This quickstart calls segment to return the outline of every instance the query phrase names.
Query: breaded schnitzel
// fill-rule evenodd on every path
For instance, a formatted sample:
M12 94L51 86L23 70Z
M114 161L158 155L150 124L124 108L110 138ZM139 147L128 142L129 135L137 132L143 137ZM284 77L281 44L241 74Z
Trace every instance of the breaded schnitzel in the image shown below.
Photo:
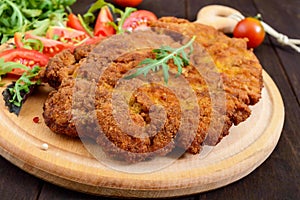
M204 63L200 71L194 65L185 66L182 77L187 81L194 92L196 101L192 106L180 107L181 99L188 101L194 96L183 91L174 94L171 86L167 88L153 82L146 85L137 85L133 82L128 88L138 88L127 98L116 94L115 89L120 79L131 70L135 69L142 60L154 57L152 48L158 48L162 45L176 45L172 37L160 36L147 32L136 32L122 36L114 36L102 42L96 46L79 47L75 52L65 51L55 56L49 63L44 73L45 81L58 90L50 93L45 103L43 116L47 125L53 132L74 136L87 136L96 140L110 156L131 162L141 161L157 155L166 155L176 147L184 149L191 153L195 154L200 152L203 144L215 145L228 133L231 126L236 125L248 118L251 112L248 106L257 103L261 96L262 83L262 68L252 51L246 49L246 41L239 39L232 39L211 27L171 17L166 17L150 24L151 27L168 29L189 37L196 35L196 42L202 45L211 58L208 63L213 63L217 72L207 76L201 73L206 70ZM173 62L169 62L170 76L175 76L177 69ZM175 84L173 88L180 88L183 82L174 81L170 83ZM120 112L115 113L114 105L120 105ZM211 77L212 82L216 80L212 88L207 77ZM199 57L205 57L207 53L198 52ZM189 115L194 117L183 117L185 112ZM163 113L160 108L154 105L159 105L163 107ZM152 77L157 81L163 81L158 78ZM216 78L216 74L220 75L220 79ZM223 85L219 91L219 84ZM123 105L122 100L128 103ZM213 101L222 102L218 104ZM156 115L151 114L152 110Z

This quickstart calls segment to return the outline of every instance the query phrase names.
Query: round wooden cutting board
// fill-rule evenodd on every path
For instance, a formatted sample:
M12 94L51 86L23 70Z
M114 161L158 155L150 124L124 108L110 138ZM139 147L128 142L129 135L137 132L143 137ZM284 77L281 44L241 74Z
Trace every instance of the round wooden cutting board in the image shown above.
M120 197L137 197L141 198L154 197L169 197L185 195L211 190L231 183L238 180L247 175L264 162L274 149L279 139L284 121L284 108L281 96L276 86L268 74L264 71L264 87L261 101L253 107L251 117L236 127L232 127L229 136L225 137L217 146L211 149L204 147L203 153L199 155L185 155L168 166L162 169L148 173L128 173L113 169L102 164L89 153L79 139L73 139L52 133L43 122L42 111L43 103L50 89L44 86L37 93L30 97L23 107L19 117L8 112L1 99L0 122L0 152L2 156L25 171L49 182L74 190L93 194ZM33 123L33 117L39 117L40 123ZM45 142L49 145L47 150L41 148ZM205 155L206 150L211 151Z

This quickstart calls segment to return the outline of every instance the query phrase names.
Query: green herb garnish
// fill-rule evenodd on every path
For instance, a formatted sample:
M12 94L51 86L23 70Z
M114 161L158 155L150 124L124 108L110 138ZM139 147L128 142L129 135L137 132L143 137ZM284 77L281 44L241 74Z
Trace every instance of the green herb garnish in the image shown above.
M78 14L78 18L81 24L84 29L88 34L90 37L94 37L94 35L87 23L86 23L80 14Z
M155 53L155 59L149 58L147 58L139 63L139 66L144 66L142 67L137 69L135 73L128 76L124 77L124 79L131 79L140 75L144 74L145 77L149 72L151 70L155 72L159 70L161 66L163 71L164 79L165 83L168 83L169 75L169 68L168 63L171 59L177 67L177 72L176 76L179 76L182 72L182 68L185 66L189 65L189 56L192 54L193 50L193 45L192 45L196 37L194 35L191 40L189 42L182 46L178 48L172 48L168 46L162 46L161 48L152 50L153 53ZM188 55L184 50L189 47L189 50Z
M22 105L27 97L33 90L35 86L40 85L40 80L36 80L36 76L39 74L40 68L39 66L34 66L32 69L22 64L14 62L5 62L3 58L0 58L0 79L1 81L1 76L5 75L10 72L14 69L22 69L25 71L24 72L20 78L11 84L7 86L3 93L2 93L5 101L5 105L9 107L10 112L13 112L18 115L20 111ZM3 85L5 84L0 84Z
M38 86L40 83L40 81L32 81L33 78L37 76L40 70L40 67L36 66L31 69L29 69L25 72L22 75L14 84L14 87L12 88L8 88L12 98L8 101L18 107L21 107L23 100L23 96L27 94L30 92L30 87L37 84Z
M125 31L123 29L123 25L125 21L130 15L133 12L137 10L136 8L128 7L126 7L125 10L125 12L122 12L121 15L120 21L119 21L117 26L115 26L116 31L117 35L119 33L124 33Z

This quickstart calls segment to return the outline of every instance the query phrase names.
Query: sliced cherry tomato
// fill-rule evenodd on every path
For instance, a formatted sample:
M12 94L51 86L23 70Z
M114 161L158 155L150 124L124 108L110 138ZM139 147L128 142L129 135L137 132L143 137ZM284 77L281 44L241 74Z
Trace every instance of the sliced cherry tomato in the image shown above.
M259 20L255 18L251 17L247 17L239 22L234 29L233 34L234 37L239 38L246 38L248 39L247 46L249 48L254 48L260 45L263 41L265 36L265 32L263 27Z
M30 39L28 38L40 40L43 44L44 48L43 49L43 53L48 56L51 57L55 56L58 53L65 49L69 49L73 50L75 47L75 46L69 43L65 43L58 41L50 39L43 37L38 36L30 34L31 33L26 33L25 35L25 39Z
M76 15L72 13L71 12L68 16L67 24L66 25L71 28L81 31L86 32L84 33L88 34L82 25L80 21Z
M103 6L105 7L102 7L97 17L96 23L94 29L94 35L97 36L106 36L104 37L110 36L116 33L116 31L112 25L108 23L113 22L113 17L111 12L108 6Z
M56 39L56 36L58 41L65 43L73 44L74 45L84 40L89 37L85 32L81 31L71 28L61 27L53 26L48 28L46 35L46 38L51 39Z
M139 5L142 1L143 0L113 0L113 2L123 7L135 7Z
M4 58L4 61L8 62L9 61L13 62L17 62L32 68L35 66L43 67L47 65L49 58L49 57L37 51L33 50L23 49L20 48L16 49L12 49L1 52L0 55L1 58ZM14 70L8 74L19 76L23 74L24 70L20 69L12 69Z
M130 14L130 15L125 21L123 25L123 29L125 30L132 31L136 29L142 28L146 26L148 21L155 21L157 20L157 16L152 12L145 10L139 10Z

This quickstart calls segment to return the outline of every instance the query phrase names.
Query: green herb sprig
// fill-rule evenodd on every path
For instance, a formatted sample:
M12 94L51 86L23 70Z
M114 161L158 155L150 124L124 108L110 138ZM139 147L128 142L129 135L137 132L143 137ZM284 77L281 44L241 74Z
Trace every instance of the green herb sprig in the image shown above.
M114 26L116 30L116 32L117 34L122 33L124 33L125 32L123 28L123 25L125 21L130 15L133 12L137 10L136 8L128 7L126 7L124 12L121 12L120 17L121 15L119 22L117 23L119 24Z
M189 42L182 46L178 48L172 48L168 46L162 46L161 48L152 50L153 53L155 53L155 59L149 58L144 59L144 60L139 63L139 66L144 66L142 67L137 69L135 73L128 76L124 77L124 79L131 79L138 76L142 74L145 76L149 73L150 69L154 72L155 72L159 71L160 67L162 68L164 77L164 80L166 84L168 83L169 75L169 68L168 63L171 59L177 67L177 72L176 76L179 76L182 72L182 68L185 66L189 65L189 56L192 54L193 50L193 45L192 45L195 40L196 36L193 36L191 40ZM184 50L188 48L189 48L189 50L188 55Z
M5 105L8 106L10 111L13 112L18 115L20 111L21 107L28 95L32 92L34 87L38 85L40 85L41 81L36 78L39 73L40 69L40 67L35 65L32 69L20 63L12 62L5 62L3 58L0 58L0 82L1 80L1 76L5 75L10 72L14 69L20 69L24 70L24 72L21 77L11 84L7 86L3 93L2 93L5 101ZM1 83L1 87L5 84Z
M36 77L38 74L40 70L40 66L36 66L31 69L29 69L25 72L22 75L14 84L14 87L12 88L8 88L9 91L12 98L8 101L18 107L21 107L22 104L24 99L23 100L24 95L28 94L30 91L30 87L34 85L40 85L40 80L36 81L32 81L32 78Z

